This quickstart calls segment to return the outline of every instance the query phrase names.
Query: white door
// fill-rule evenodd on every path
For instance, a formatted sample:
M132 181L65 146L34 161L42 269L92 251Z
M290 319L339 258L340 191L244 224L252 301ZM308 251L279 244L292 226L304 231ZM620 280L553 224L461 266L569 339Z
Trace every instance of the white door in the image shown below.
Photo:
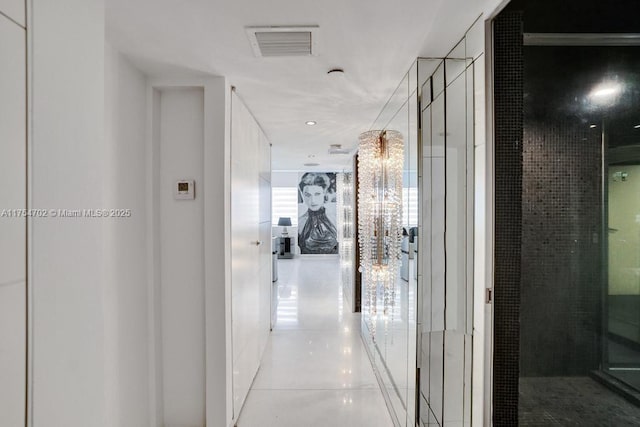
M233 392L234 418L237 418L257 371L268 336L270 325L271 253L270 184L270 150L267 139L251 114L235 93L232 98L231 131L231 214L232 314Z

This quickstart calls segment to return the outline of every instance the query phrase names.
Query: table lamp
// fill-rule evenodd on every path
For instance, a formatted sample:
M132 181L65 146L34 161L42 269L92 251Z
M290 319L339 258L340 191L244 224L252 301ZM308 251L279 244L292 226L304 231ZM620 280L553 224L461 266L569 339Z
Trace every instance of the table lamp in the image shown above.
M278 222L278 226L280 226L284 227L282 231L282 236L288 236L288 231L286 227L291 226L292 226L291 218L289 217L280 217Z

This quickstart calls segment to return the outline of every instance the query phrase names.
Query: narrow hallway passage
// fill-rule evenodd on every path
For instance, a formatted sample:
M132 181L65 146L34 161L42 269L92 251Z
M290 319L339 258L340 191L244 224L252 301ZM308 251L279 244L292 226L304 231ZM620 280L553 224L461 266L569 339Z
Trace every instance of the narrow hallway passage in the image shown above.
M339 278L340 274L338 258L296 258L278 261L278 292L280 297L276 321L259 370L238 421L238 427L347 426L387 427L393 426L360 335L360 314L351 314L348 302L344 300Z

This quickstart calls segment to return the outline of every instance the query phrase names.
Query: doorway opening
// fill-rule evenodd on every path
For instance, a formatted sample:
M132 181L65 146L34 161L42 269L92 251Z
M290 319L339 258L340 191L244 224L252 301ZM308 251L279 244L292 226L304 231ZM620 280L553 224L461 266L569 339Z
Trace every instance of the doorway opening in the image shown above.
M514 1L494 20L494 67L496 194L494 425L636 425L640 420L640 262L640 71L640 28L626 17L637 7L625 0L609 4L580 2Z

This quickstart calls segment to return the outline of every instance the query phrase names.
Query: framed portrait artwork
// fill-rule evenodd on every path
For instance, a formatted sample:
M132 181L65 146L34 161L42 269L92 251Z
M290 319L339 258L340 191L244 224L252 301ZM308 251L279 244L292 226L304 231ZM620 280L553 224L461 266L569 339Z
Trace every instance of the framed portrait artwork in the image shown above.
M328 172L307 172L300 174L298 186L298 243L301 254L338 254L338 247L336 222L337 218L336 207L336 173Z

